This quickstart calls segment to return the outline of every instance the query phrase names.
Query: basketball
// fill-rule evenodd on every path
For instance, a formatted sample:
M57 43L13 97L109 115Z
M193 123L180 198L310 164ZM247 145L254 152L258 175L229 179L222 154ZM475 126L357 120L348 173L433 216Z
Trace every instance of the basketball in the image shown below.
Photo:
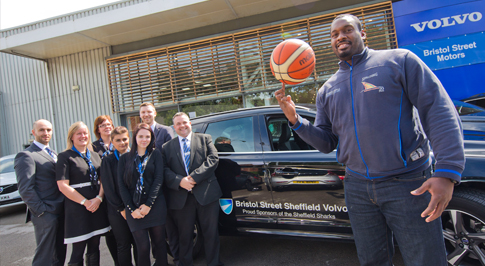
M277 45L273 51L271 57L270 61L271 70L276 79L286 84L291 85L298 84L305 81L313 72L315 65L315 55L313 50L310 45L303 41L298 39L288 39Z

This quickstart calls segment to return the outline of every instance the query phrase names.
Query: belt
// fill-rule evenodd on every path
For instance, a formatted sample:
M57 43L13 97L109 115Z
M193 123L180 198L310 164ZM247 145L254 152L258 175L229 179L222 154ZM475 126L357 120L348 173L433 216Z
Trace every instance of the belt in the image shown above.
M422 171L413 173L408 173L392 176L390 177L401 178L410 178L417 177L426 176L430 173L431 173L432 168L431 166L426 169Z
M89 186L91 186L91 182L84 182L86 183L82 183L70 185L73 188L81 188ZM99 184L100 184L99 180L98 183Z

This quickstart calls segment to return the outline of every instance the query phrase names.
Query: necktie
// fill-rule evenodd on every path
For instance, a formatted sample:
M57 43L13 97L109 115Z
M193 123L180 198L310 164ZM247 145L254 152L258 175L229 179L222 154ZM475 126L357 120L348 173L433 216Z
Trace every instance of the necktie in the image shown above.
M53 158L53 160L57 162L57 156L49 147L45 147L45 149L49 155Z
M187 144L187 139L185 138L182 139L183 142L184 160L187 173L189 173L190 154L190 148Z

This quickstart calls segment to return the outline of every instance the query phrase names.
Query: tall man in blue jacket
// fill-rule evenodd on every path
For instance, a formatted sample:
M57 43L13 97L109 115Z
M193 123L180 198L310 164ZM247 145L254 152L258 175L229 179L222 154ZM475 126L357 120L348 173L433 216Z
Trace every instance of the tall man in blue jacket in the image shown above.
M394 253L393 238L395 235L406 265L447 265L440 217L452 196L454 185L460 181L465 162L460 120L449 97L440 82L428 67L413 53L400 49L375 51L364 46L365 33L358 18L351 15L340 15L331 24L331 44L334 52L340 60L340 68L320 89L316 98L317 114L314 125L297 114L290 96L286 96L284 87L274 93L291 126L305 141L322 152L328 153L336 149L339 162L346 164L345 192L346 202L361 265L391 265ZM431 174L430 144L436 158L435 172Z

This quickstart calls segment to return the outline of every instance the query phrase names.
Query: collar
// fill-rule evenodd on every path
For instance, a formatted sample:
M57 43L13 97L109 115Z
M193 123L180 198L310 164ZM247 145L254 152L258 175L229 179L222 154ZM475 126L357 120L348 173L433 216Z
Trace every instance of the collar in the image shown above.
M369 47L364 47L364 49L360 54L356 54L352 56L352 60L353 62L352 66L358 65L363 59L367 57L369 49L367 48ZM343 69L349 69L351 66L345 61L340 61L339 64L340 68Z
M155 127L157 124L157 122L155 122L150 126L153 132L155 133Z
M192 133L194 132L190 132L186 138L187 138L189 142L191 141ZM182 141L182 139L185 137L179 136L178 136L180 144Z
M35 140L34 141L33 143L42 150L43 150L47 147L50 147L47 145L45 145Z

